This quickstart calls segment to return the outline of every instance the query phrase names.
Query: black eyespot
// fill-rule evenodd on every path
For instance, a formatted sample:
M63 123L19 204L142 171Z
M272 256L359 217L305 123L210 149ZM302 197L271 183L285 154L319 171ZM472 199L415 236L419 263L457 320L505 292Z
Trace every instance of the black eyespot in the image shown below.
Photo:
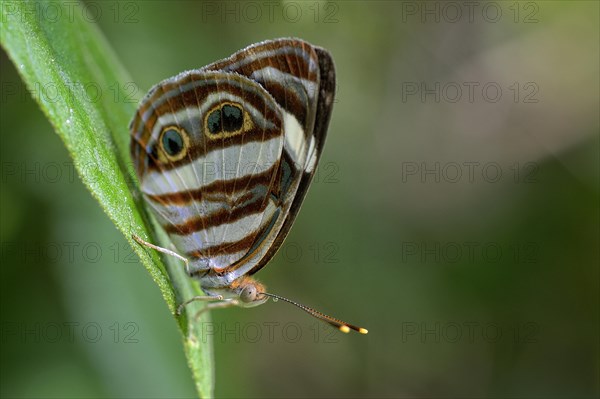
M220 132L221 130L221 110L219 109L210 113L207 120L208 128L211 134L216 134Z
M231 132L235 131L240 130L243 124L243 115L242 111L239 107L227 104L222 107L223 130L227 132Z
M235 105L225 104L219 109L212 111L207 118L208 131L212 134L217 134L221 132L235 132L240 130L243 125L243 112L241 108Z
M168 129L163 133L162 140L162 145L165 152L170 156L175 156L179 154L183 150L184 146L184 142L182 136L177 130L173 129Z

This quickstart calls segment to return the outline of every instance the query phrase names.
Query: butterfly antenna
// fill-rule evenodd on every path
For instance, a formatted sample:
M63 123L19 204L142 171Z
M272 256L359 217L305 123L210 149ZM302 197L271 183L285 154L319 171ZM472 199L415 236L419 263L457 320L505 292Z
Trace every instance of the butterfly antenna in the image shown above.
M364 328L355 326L338 319L332 317L324 314L316 310L281 296L264 292L260 294L274 298L277 300L282 300L291 304L303 310L308 313L314 317L323 321L337 328L344 333L348 333L351 329L356 331L362 334L367 334L368 330Z

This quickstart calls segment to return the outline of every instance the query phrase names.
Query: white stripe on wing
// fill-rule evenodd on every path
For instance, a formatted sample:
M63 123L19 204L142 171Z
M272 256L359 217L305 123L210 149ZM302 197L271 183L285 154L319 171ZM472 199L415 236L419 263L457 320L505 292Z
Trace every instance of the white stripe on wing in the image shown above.
M169 170L163 170L153 171L144 176L141 185L142 192L149 195L157 195L177 193L186 190L198 190L218 180L231 180L265 172L279 160L283 141L281 137L275 137L266 141L249 142L241 145L237 145L211 151L204 156L198 158L191 162ZM244 148L241 158L237 158L242 145ZM203 176L203 181L198 181L199 176Z

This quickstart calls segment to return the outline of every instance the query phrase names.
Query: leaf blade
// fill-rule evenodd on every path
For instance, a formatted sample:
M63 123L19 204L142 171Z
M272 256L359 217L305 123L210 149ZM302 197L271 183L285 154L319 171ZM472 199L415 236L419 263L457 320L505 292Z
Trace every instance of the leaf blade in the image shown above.
M136 108L137 99L127 99L125 88L134 84L98 28L82 18L81 13L74 13L72 17L50 21L31 11L31 2L5 2L1 7L0 41L31 93L67 148L82 181L115 225L124 235L159 288L172 314L176 314L177 300L201 294L198 286L188 278L182 265L170 259L163 260L156 252L140 246L131 238L134 233L148 242L168 243L167 237L153 226L137 188L135 175L129 161L129 120ZM212 397L214 384L214 368L211 336L202 336L201 323L194 323L192 318L178 318L178 325L183 335L185 353L200 397ZM203 304L194 304L187 308L188 312L200 310ZM210 322L210 317L206 311L202 316L202 322ZM98 89L100 95L92 96L90 90Z

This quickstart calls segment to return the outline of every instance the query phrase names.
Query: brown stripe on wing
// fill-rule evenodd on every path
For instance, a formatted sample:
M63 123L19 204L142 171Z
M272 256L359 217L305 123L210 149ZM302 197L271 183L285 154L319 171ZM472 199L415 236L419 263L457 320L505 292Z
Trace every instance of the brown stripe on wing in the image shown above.
M281 38L257 43L250 45L245 48L238 51L229 57L215 62L204 67L203 69L209 69L213 70L220 69L224 70L230 67L238 67L234 64L243 63L247 65L257 59L273 59L281 55L287 55L291 53L300 52L294 55L300 58L303 55L315 61L315 70L318 66L317 57L313 50L314 46L303 40L292 38ZM309 64L305 63L299 72L304 76L308 75L309 71ZM268 52L276 52L276 54L266 55L261 54Z
M230 243L229 242L211 246L205 247L201 249L189 252L185 256L189 259L197 259L206 258L212 256L227 254L232 254L243 251L248 251L252 246L254 242L255 238L255 234L250 234L238 241Z
M224 60L208 66L202 69L211 70L235 71L245 76L250 77L254 71L260 70L268 67L272 67L286 73L311 81L316 82L318 77L318 70L310 70L310 65L308 61L298 55L291 53L284 53L273 56L256 58L256 59L239 67L232 65L241 60L251 57L251 55L246 54L242 54L237 58ZM312 57L315 52L306 52L307 55L317 62L316 56ZM287 68L281 68L281 65L287 65ZM283 62L293 59L293 62Z
M221 269L214 269L209 272L212 273L216 271L218 273L225 272L229 272L239 267L245 263L245 259L255 253L264 242L264 238L269 232L273 226L273 221L277 219L277 215L281 212L277 211L272 217L270 222L266 223L261 223L258 228L250 232L242 239L235 242L228 242L210 246L206 246L196 251L187 252L186 256L191 259L209 258L212 256L216 256L229 254L233 254L244 251L244 255L238 260L231 265Z
M231 223L250 215L262 212L266 209L268 203L261 201L261 198L258 198L254 201L249 203L245 206L241 207L236 207L230 210L223 209L207 216L201 216L190 219L181 225L169 224L162 226L167 233L179 235L188 235L201 230L220 225L224 223ZM237 200L241 203L251 200L255 193L249 192ZM225 199L221 197L221 200Z
M282 84L272 81L259 81L269 92L277 102L280 105L287 111L296 117L301 126L306 126L308 113L307 106L308 94L302 95L301 93L297 93L297 90L293 90L292 87L297 87L287 83Z
M146 198L162 205L185 205L189 204L193 201L204 201L206 194L223 192L223 186L226 193L233 193L234 188L238 185L246 187L251 186L255 186L260 184L269 185L273 178L273 175L276 171L278 165L277 163L264 172L250 175L234 179L222 181L215 181L203 187L165 194L156 195L146 194Z
M129 127L131 136L139 139L139 135L137 133L140 127L143 115L148 106L151 105L156 96L156 92L161 84L157 84L152 87L139 104L133 119L132 120Z

